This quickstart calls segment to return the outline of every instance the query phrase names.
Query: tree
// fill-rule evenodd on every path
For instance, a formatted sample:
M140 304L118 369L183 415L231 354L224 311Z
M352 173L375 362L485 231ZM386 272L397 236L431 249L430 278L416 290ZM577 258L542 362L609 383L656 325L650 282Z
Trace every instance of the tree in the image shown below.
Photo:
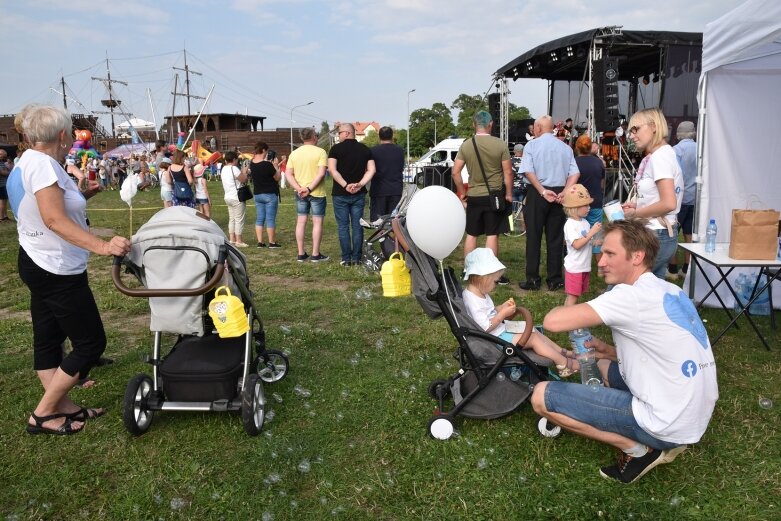
M521 121L527 119L531 119L531 115L528 108L524 106L517 106L512 103L509 103L509 122L514 122Z
M362 142L366 146L370 148L380 143L379 134L373 129L369 129L366 134Z
M455 129L452 120L451 112L444 103L439 102L433 104L430 109L418 109L410 114L410 154L413 156L420 156L442 139L454 133Z
M333 143L332 137L330 135L330 129L329 125L325 120L321 124L321 128L319 132L319 137L316 145L329 152L331 147Z
M480 110L487 110L487 106L484 101L482 95L474 95L472 96L462 93L451 103L451 109L455 109L459 111L458 120L456 127L456 132L459 137L470 137L474 132L472 121L474 114Z

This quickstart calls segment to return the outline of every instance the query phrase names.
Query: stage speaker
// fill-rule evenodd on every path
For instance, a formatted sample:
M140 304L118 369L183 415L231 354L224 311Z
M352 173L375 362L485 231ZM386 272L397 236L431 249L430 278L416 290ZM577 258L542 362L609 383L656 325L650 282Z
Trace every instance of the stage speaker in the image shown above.
M501 97L499 93L492 93L487 96L488 106L488 110L493 120L493 125L491 135L495 137L500 137L500 101Z
M600 132L613 131L620 125L619 115L618 92L618 60L614 57L605 56L602 60L593 61L593 80L596 130Z

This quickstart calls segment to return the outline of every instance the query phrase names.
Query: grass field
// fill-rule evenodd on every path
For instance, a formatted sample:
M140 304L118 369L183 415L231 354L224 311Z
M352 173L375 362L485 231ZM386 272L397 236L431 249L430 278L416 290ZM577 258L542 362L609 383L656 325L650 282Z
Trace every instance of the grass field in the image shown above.
M719 371L720 399L705 438L669 465L658 467L634 485L624 486L600 479L597 469L616 458L611 448L566 433L556 439L543 439L536 430L537 417L527 404L517 414L495 421L457 419L458 436L445 442L430 439L425 428L435 406L427 394L428 383L458 371L453 355L456 343L443 320L429 321L412 297L383 299L379 274L340 266L336 228L329 199L323 250L333 260L318 264L295 262L293 194L284 190L277 229L282 250L247 248L250 278L266 328L269 347L289 352L291 370L285 381L265 387L270 413L262 434L254 439L244 434L240 417L223 413L158 413L148 433L132 438L123 427L121 409L125 386L136 373L152 371L141 359L152 351L147 300L121 296L110 281L110 259L92 256L88 271L109 337L107 353L116 363L92 371L98 385L72 394L83 405L107 407L108 415L88 423L84 432L68 437L28 436L23 428L42 391L33 371L28 293L16 274L17 237L14 225L0 223L0 389L0 515L6 519L76 519L375 520L644 519L781 520L781 369L778 332L771 331L766 316L756 320L775 349L766 351L747 325L731 330L714 348ZM523 275L525 238L501 238L501 256L513 285L498 288L495 301L514 295L538 319L564 299L564 293L532 292L522 296L516 285ZM96 231L129 234L128 208L113 191L96 196L90 203L90 218ZM160 202L156 193L141 193L135 201L134 230L151 215ZM705 310L701 313L712 336L727 324L723 311ZM244 240L253 245L254 208L248 208ZM227 208L218 205L215 220L226 228ZM445 262L461 270L460 248ZM222 202L219 183L210 184L214 202ZM761 396L776 402L769 410L758 406ZM592 296L605 287L594 275Z

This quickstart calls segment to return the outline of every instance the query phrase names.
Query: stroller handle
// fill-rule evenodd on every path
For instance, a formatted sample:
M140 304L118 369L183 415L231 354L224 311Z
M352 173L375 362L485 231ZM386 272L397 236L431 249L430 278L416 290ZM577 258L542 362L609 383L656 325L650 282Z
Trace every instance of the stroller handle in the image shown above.
M399 217L392 218L391 225L395 238L404 251L409 251L409 246L401 230Z
M200 287L188 289L172 289L158 288L154 289L140 288L132 289L125 286L122 280L120 271L124 256L114 256L112 267L112 280L116 288L123 294L133 297L176 297L195 296L202 295L214 288L220 283L225 269L225 264L228 254L226 246L222 245L219 250L219 254L214 273L210 280Z
M534 330L533 323L533 319L531 313L527 308L523 307L516 307L516 316L521 315L527 326L522 334L522 335L517 344L519 346L525 346Z

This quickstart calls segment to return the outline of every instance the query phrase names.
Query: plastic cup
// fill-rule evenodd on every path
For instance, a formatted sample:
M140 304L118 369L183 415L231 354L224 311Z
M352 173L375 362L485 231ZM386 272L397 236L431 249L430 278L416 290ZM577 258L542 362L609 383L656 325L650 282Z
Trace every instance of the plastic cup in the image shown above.
M624 212L620 202L617 200L612 200L603 206L605 215L607 216L608 220L612 222L617 220L621 220L625 219Z

